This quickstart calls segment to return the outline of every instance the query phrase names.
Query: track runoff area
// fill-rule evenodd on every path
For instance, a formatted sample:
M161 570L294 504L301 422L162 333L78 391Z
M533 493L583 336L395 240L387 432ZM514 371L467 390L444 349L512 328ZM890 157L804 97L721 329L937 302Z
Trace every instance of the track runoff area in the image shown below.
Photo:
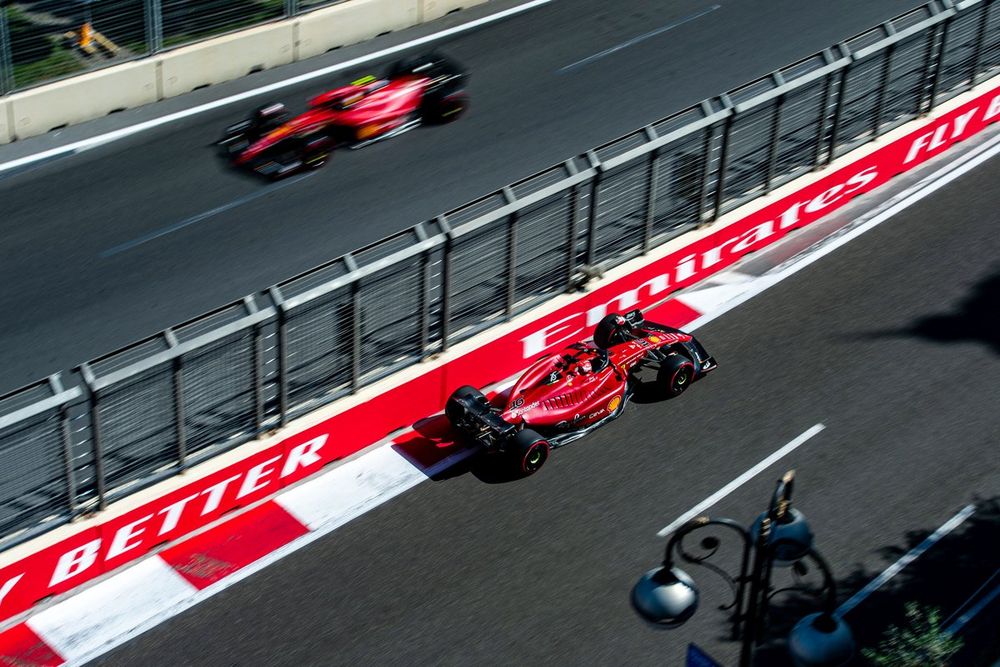
M368 558L431 568L434 557L446 559L443 577L473 565L501 580L503 564L475 554L508 537L546 554L545 546L504 534L519 518L505 513L546 497L567 499L589 491L608 497L631 545L621 575L627 579L655 562L661 538L692 516L714 511L748 519L765 500L770 482L786 466L800 469L799 506L809 514L821 549L844 578L840 611L868 645L909 596L940 604L951 632L975 628L996 600L998 581L983 558L980 532L997 525L998 472L986 440L967 439L969 428L997 435L996 414L983 409L976 418L956 413L955 400L934 400L968 384L958 395L993 385L983 342L1000 351L998 337L977 340L974 324L997 274L987 275L991 231L980 239L995 209L1000 137L990 130L958 157L948 156L755 255L661 306L685 319L727 368L670 406L634 405L620 421L557 454L541 474L517 485L490 486L489 500L462 452L424 469L399 454L415 434L406 431L345 464L290 489L235 519L159 553L37 613L0 636L3 655L40 664L79 664L98 657L144 632L148 633L105 657L105 664L146 664L169 644L184 664L208 664L244 650L221 619L234 611L275 619L258 627L256 642L275 647L269 661L280 665L295 634L281 620L300 604L328 628L323 647L305 645L307 663L331 655L337 663L400 655L402 640L380 639L379 621L371 621L372 642L357 655L335 649L341 642L331 620L365 598L365 587L387 594L388 581L369 574L345 580L343 570ZM695 638L725 661L733 647L719 641L710 604L689 631L654 639L631 627L642 625L623 607L628 586L612 604L619 633L636 638L630 665L661 657ZM621 496L620 488L663 486L665 470L635 468L642 461L664 461L663 445L655 434L684 433L685 451L667 454L670 484L647 497ZM316 559L330 572L307 598L286 583ZM917 576L932 583L946 558L972 559L951 585L914 588ZM447 535L476 513L497 515L476 542L467 534ZM574 534L571 503L549 519L556 543ZM927 432L928 400L939 412L935 425L962 419L966 427L949 437ZM441 544L417 554L385 547L395 541L422 543L425 533L440 533ZM600 463L627 440L630 477ZM924 366L973 369L967 373L946 373L924 388ZM514 588L503 592L500 605L533 606ZM883 231L813 267L819 261L888 221ZM756 392L777 408L760 413L746 402ZM558 659L507 648L507 660ZM388 510L398 534L381 543ZM407 500L375 513L370 511L408 490ZM438 519L413 520L429 505L436 508ZM238 588L233 585L269 566L268 574ZM205 603L162 628L152 628L200 603ZM650 517L674 518L649 532ZM597 649L582 635L576 651ZM426 587L407 577L392 586ZM902 340L917 352L893 351ZM517 631L518 622L502 619L501 626ZM784 445L774 448L779 433L790 435ZM339 528L344 532L303 549ZM449 605L475 604L446 596ZM767 292L756 304L730 311ZM976 411L974 400L961 408Z

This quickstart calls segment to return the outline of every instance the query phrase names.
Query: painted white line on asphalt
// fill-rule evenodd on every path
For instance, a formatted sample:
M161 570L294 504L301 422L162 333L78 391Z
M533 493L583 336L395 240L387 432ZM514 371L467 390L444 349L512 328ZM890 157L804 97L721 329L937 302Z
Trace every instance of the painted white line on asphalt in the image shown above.
M835 612L840 616L847 614L866 598L890 580L903 569L960 525L975 512L974 504L969 504L919 544L886 569L877 577L841 605Z
M721 8L721 5L712 5L706 9L669 24L656 29L633 38L622 43L599 52L563 67L558 70L560 74L571 70L637 44L648 39L671 30L691 21L699 18Z
M974 606L945 628L945 632L952 634L957 634L963 629L965 625L990 604L1000 595L1000 585L995 587Z
M0 173L46 159L89 149L130 136L166 124L238 102L251 99L262 94L275 91L337 72L474 29L550 3L554 0L531 0L523 4L450 28L352 59L270 84L136 124L131 126L6 162L0 164Z
M155 556L146 559L77 594L42 611L27 621L28 626L70 664L79 662L110 649L118 636L134 636L134 630L158 615L161 609L175 605L191 596L197 589L159 557Z
M774 463L799 447L824 429L824 425L820 423L813 426L781 448L762 460L700 503L693 507L657 533L659 537L665 537L690 520L698 516L705 510L712 506Z
M694 330L710 322L812 264L854 239L877 226L913 205L997 155L1000 151L1000 136L997 136L962 159L952 163L928 176L893 199L894 203L886 208L877 209L872 214L861 216L858 220L859 224L829 242L820 241L818 245L804 251L803 255L792 259L783 266L758 278L748 286L745 292L718 306L716 310L706 313L688 325L687 329Z
M267 188L259 189L209 210L195 215L173 224L160 228L149 233L100 252L98 256L103 259L108 258L185 228L211 218L219 214L236 208L266 196L270 196L275 192L312 176L315 172L302 174L277 184L273 184Z

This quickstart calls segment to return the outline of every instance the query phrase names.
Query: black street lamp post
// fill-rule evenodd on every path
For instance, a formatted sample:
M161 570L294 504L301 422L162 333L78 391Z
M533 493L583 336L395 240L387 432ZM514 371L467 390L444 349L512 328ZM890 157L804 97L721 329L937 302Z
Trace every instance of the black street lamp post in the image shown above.
M740 667L750 667L755 649L761 640L772 598L780 593L792 591L805 592L822 599L822 611L807 616L797 623L788 637L788 646L794 663L801 667L832 667L846 664L855 653L855 643L849 627L834 613L837 597L834 579L827 563L813 547L813 535L802 513L790 506L795 472L790 470L777 483L768 508L748 529L729 518L698 517L688 522L672 533L667 543L662 566L651 570L641 577L632 590L632 604L645 619L661 627L678 627L695 614L700 594L692 578L675 564L675 558L704 567L723 577L733 590L734 598L722 610L732 609L732 639L741 641ZM685 547L685 537L711 527L729 529L741 538L742 550L739 573L734 578L709 560L720 550L721 541L714 533L703 538L699 543L700 553L694 554ZM773 567L791 567L797 582L792 585L776 589L772 585ZM822 574L822 582L817 590L799 581L809 572L809 561Z

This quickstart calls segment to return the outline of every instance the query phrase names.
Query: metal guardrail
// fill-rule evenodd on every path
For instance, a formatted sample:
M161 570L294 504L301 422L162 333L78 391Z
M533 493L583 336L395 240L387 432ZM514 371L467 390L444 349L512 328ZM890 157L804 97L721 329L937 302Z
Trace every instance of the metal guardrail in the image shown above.
M688 108L447 213L140 342L0 398L0 506L0 549L141 489L449 347L561 293L577 289L595 269L616 266L815 168L1000 72L1000 11L992 0L927 5L730 92Z

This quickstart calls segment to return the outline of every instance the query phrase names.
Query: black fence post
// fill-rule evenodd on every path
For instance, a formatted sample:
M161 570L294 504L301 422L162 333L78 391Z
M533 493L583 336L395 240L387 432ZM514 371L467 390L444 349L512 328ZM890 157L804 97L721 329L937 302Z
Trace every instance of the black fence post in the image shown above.
M576 259L576 240L579 210L578 201L580 189L578 185L574 185L569 188L567 219L566 258L566 291L569 292L576 288L574 278ZM575 162L571 160L564 161L564 167L569 177L575 176L578 172Z
M510 320L513 314L516 297L517 263L517 239L518 211L514 210L507 218L507 224L508 228L506 260L507 272L505 303L505 319ZM501 191L503 198L508 205L517 205L517 199L510 187L505 186Z
M182 375L183 367L182 355L173 357L172 364L173 396L176 440L178 466L180 470L186 469L186 438L185 415L183 397L183 379ZM168 328L163 333L165 340L170 348L176 348L179 343L173 331Z
M588 213L588 226L585 263L589 266L594 266L596 259L597 228L598 222L598 202L599 190L603 175L603 168L600 160L594 151L590 150L586 154L589 166L594 172L590 190L590 207Z
M817 126L816 145L813 169L815 170L821 167L824 147L824 137L827 127L826 122L830 96L832 89L834 79L834 75L831 71L824 78L823 91L821 95L819 109L819 120ZM834 60L831 50L828 48L822 51L825 64L832 65Z
M727 94L722 94L720 99L725 107L729 108L732 112L723 122L718 172L710 222L716 221L721 214L726 180L726 172L731 132L733 124L737 114L731 101Z
M430 249L421 254L419 262L420 288L418 297L419 305L419 359L425 359L429 347L430 331L430 283L431 279L430 266ZM418 223L413 228L419 244L428 239L424 223Z
M771 121L770 136L770 144L768 148L768 154L765 175L764 194L770 193L775 174L778 155L778 148L780 137L781 114L785 99L785 95L781 95L776 99ZM781 73L776 71L771 76L773 85L778 89L785 84L785 79Z
M841 71L839 83L837 90L837 97L832 122L829 143L825 165L829 165L836 158L836 151L842 120L844 106L846 102L848 78L855 61L848 46L843 43L838 45L842 56L849 59L847 63Z
M970 64L971 70L969 75L970 79L969 88L976 87L979 72L988 24L989 14L992 4L991 0L985 0L980 4L982 16L977 31L977 36L973 56Z
M269 290L269 294L275 307L277 315L277 353L278 375L279 421L279 426L283 427L287 424L289 408L289 394L288 379L289 369L287 319L287 311L282 293L277 286L271 286Z
M873 137L878 138L881 134L882 118L884 113L885 103L888 92L888 85L891 72L893 58L896 48L896 43L888 45L884 53L884 60L880 77L875 109L872 122L871 130ZM891 23L885 23L882 27L888 38L897 33Z
M73 461L71 428L68 407L67 403L63 403L59 406L60 436L66 486L66 504L71 521L76 516L76 505L77 491ZM49 376L48 381L50 389L55 396L61 394L64 390L61 380L61 374L57 372Z
M351 375L351 393L356 393L361 385L361 342L362 314L360 290L360 279L356 278L350 285L351 304L350 315ZM357 262L349 252L342 258L349 274L358 270Z
M442 265L442 299L440 331L442 352L447 351L449 345L451 306L452 260L454 237L446 216L442 215L437 217L437 223L445 234L445 243L443 248Z
M82 377L88 394L87 398L91 424L91 443L94 462L95 488L97 495L99 512L105 510L107 506L106 495L106 485L101 436L101 428L99 410L99 392L97 388L96 377L88 364L84 363L79 368Z
M649 158L644 216L643 245L643 254L647 254L651 249L659 174L659 148L650 151ZM648 125L642 128L647 141L651 142L656 140L658 136L654 128Z
M932 68L929 79L926 104L922 106L921 116L926 116L935 108L938 91L951 27L955 19L954 14L944 21L939 32L938 48L936 52L936 58L933 58ZM950 0L945 0L947 9L951 9L951 5Z
M262 329L261 324L254 324L251 331L252 341L252 363L255 434L259 435L263 431L264 417L263 377L264 373ZM248 315L254 315L259 312L255 299L249 295L244 298L244 306Z
M144 0L145 14L146 40L150 54L156 54L163 50L164 46L164 41L162 19L162 4L161 0Z
M702 147L702 154L703 158L700 181L698 189L696 208L697 226L706 223L706 210L708 203L708 187L711 170L711 153L714 134L714 125L709 125L703 130ZM707 100L703 100L700 105L702 112L706 118L713 113L711 102Z

